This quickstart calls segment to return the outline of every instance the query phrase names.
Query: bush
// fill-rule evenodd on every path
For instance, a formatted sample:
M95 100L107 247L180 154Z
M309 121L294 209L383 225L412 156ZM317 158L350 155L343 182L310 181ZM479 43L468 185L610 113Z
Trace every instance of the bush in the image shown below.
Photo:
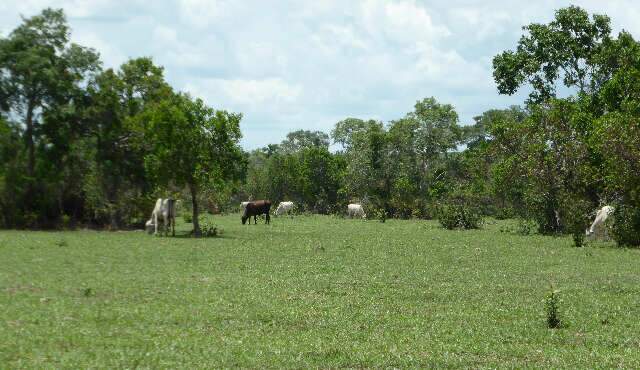
M438 219L443 227L450 230L459 228L464 229L475 229L479 228L482 222L482 217L479 211L471 206L460 204L447 204L441 206L438 215Z
M214 237L218 235L219 234L218 229L215 224L214 224L206 217L201 216L199 219L199 223L202 237Z
M515 218L517 213L515 211L512 207L498 207L496 210L495 214L495 218L499 220L503 220L508 219Z
M538 224L533 220L523 219L524 218L519 218L516 227L516 232L517 234L525 236L534 234L539 228Z
M370 209L369 213L371 218L376 219L383 223L385 223L385 222L387 218L387 213L384 208L380 207L378 207Z
M612 228L612 236L619 246L623 246L627 247L632 246L636 247L640 245L640 208L626 205L615 206L614 216L614 220Z
M563 325L559 315L559 306L561 302L559 296L559 290L554 290L552 286L552 289L545 301L546 314L547 322L547 327L553 329L561 328Z
M562 216L563 222L567 232L568 232L572 235L575 247L580 247L584 246L585 234L585 230L588 228L590 220L589 213L595 207L589 202L584 200L568 197L564 202Z
M185 223L192 223L193 221L193 217L191 213L184 213L183 216L182 216Z

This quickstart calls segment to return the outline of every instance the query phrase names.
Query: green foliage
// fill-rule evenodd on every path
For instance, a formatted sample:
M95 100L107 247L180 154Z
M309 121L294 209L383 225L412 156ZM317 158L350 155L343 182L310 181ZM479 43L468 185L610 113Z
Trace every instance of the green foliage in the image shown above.
M201 99L193 99L189 96L180 94L164 100L144 111L137 119L137 125L143 132L143 144L151 146L145 158L145 167L158 184L167 186L169 182L181 187L187 187L191 193L193 218L193 234L198 237L201 232L198 221L199 210L198 195L205 188L223 188L231 182L241 179L246 164L239 145L241 134L239 125L242 115L215 110L206 106Z
M602 15L593 15L590 20L587 11L575 6L571 6L557 10L554 20L547 24L534 23L524 27L526 33L519 41L516 51L506 51L496 56L493 61L494 77L500 94L513 95L522 85L531 85L533 89L528 100L533 103L541 103L556 96L556 81L561 80L566 87L576 88L581 92L589 93L598 90L606 73L606 66L602 66L600 54L603 44L609 41L611 30L609 17Z
M192 223L193 221L193 215L190 213L185 213L182 215L184 223Z
M514 220L505 220L505 221L500 228L500 232L512 233L517 235L526 236L535 234L539 229L539 225L535 221L527 219L522 218L518 218Z
M323 132L319 131L298 130L287 134L287 138L280 144L280 150L286 153L291 153L298 152L304 149L311 149L315 148L320 149L328 149L329 145L329 135Z
M450 230L457 229L475 229L480 228L482 221L482 216L478 210L471 206L454 202L442 204L439 208L438 215L438 220L443 227Z
M614 219L612 227L612 236L619 246L628 247L636 247L640 246L640 207L636 207L629 205L620 205L615 207L615 210L613 215Z
M201 235L199 236L206 237L215 237L219 235L219 231L217 225L215 225L209 217L201 216L199 218L199 223L201 230Z
M561 300L559 296L560 290L554 290L552 286L551 291L548 295L545 300L545 304L547 323L547 327L551 329L555 329L562 328L563 324L560 318L559 307L561 303Z
M562 209L563 211L561 215L566 229L572 236L576 247L580 247L584 246L585 234L585 230L587 230L590 224L592 211L595 207L591 202L585 200L566 197Z

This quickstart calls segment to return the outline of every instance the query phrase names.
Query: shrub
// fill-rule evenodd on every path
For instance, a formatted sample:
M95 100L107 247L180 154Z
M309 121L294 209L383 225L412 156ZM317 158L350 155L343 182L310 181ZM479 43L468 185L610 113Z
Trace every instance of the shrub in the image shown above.
M581 248L584 244L585 236L585 231L589 225L589 217L590 211L593 209L593 205L589 202L584 200L568 197L564 202L562 216L563 222L566 229L573 237L574 245Z
M562 324L559 315L559 306L561 302L559 296L559 290L553 290L553 286L552 289L545 301L547 324L548 328L552 328L553 329L557 328L561 328Z
M458 228L465 229L475 229L479 228L482 222L482 216L478 210L470 206L462 204L446 204L441 206L438 215L439 220L442 226L447 229L454 229Z
M619 246L640 246L640 208L627 205L620 205L615 207L614 215L614 220L612 228L612 236Z
M387 213L384 208L380 207L376 207L369 210L370 216L370 217L374 219L377 219L384 224L387 218Z
M199 219L199 223L202 237L214 237L218 235L218 230L215 224L212 223L208 218L201 216Z
M523 219L524 218L519 218L516 227L516 232L517 234L525 236L534 234L538 229L539 227L537 223L533 220Z
M184 213L183 216L182 216L185 223L192 223L193 221L193 217L191 213Z
M514 218L516 214L515 210L511 207L497 207L495 214L495 218L499 220L502 220Z

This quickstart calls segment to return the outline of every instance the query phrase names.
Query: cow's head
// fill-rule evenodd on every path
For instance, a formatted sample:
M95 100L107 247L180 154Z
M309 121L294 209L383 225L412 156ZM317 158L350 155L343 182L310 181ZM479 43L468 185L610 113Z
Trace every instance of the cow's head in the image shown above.
M154 230L154 225L152 218L145 223L145 228L147 232L147 233L151 234Z
M245 225L246 221L249 217L248 217L244 215L241 217L242 224Z

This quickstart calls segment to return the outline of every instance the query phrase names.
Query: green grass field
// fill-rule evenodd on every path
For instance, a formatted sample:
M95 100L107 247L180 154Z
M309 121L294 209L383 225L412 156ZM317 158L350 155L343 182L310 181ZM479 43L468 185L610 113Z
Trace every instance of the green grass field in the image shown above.
M640 367L640 250L622 249L603 243L579 249L573 247L570 239L500 233L501 222L490 222L480 231L446 231L434 221L362 221L320 216L272 219L272 225L242 226L238 215L214 217L224 233L219 237L206 239L152 237L142 232L36 232L0 231L0 368L122 368L295 367ZM560 329L547 329L544 300L552 282L561 292L560 315L566 326ZM191 225L179 224L182 235Z

